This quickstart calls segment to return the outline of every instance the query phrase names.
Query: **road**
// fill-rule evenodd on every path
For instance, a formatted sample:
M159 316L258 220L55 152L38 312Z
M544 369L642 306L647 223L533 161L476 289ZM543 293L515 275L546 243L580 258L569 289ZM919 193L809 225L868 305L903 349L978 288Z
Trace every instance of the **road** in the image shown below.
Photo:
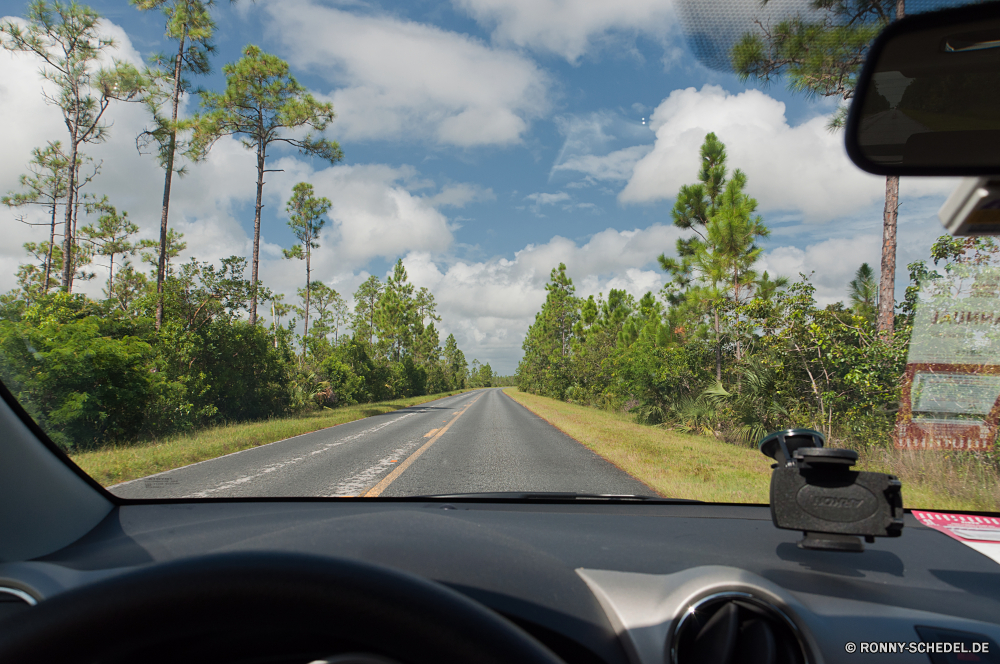
M345 496L391 497L461 493L512 491L571 491L608 494L652 494L645 486L494 388L474 391L329 428L168 471L111 487L112 493L125 498Z

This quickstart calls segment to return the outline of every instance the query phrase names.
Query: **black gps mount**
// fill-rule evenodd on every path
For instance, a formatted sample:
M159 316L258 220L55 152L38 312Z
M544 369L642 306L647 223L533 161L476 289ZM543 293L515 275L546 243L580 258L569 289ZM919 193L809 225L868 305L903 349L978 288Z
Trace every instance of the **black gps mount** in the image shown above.
M759 450L775 460L770 487L770 506L773 523L777 528L803 531L805 537L798 544L799 548L856 552L864 551L861 535L869 543L873 543L875 537L899 537L903 527L903 509L900 480L892 475L851 470L859 455L853 450L824 448L824 434L810 429L791 429L769 433L760 441Z

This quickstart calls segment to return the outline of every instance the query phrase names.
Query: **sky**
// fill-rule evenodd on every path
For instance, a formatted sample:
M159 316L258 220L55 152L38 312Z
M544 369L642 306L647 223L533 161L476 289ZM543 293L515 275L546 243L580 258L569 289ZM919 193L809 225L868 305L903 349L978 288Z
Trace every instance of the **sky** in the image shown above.
M314 275L348 299L369 274L384 278L401 258L414 285L428 287L436 296L442 340L452 332L471 363L474 358L504 375L515 372L526 331L544 300L550 270L564 262L580 296L622 288L638 297L666 282L655 260L686 233L672 226L670 212L680 185L696 182L704 134L714 131L727 146L730 168L741 168L770 232L758 269L793 278L811 272L820 305L844 299L848 283L862 262L879 266L885 179L860 172L846 157L842 135L826 128L837 101L790 93L780 81L764 87L704 65L688 37L691 0L577 0L473 0L390 2L295 0L242 0L217 5L213 73L195 81L206 89L223 89L223 69L250 42L288 61L294 76L318 98L333 103L337 117L325 135L340 142L345 160L334 166L280 147L270 152L264 196L260 279L289 302L306 280L303 262L283 259L281 249L295 244L284 209L295 183L306 181L333 203L312 262ZM227 137L173 186L170 222L188 244L180 259L210 261L251 252L256 173L253 153ZM140 104L117 103L109 109L110 139L86 150L102 166L89 191L107 197L141 227L140 237L157 238L164 176L152 156L138 153L134 139L150 121ZM0 50L0 105L4 159L0 161L0 192L14 191L35 147L66 134L57 110L45 104L37 59ZM940 178L902 179L896 298L906 289L908 262L927 258L931 241L944 232L935 214L957 182ZM164 37L163 15L104 0L91 3L105 18L101 29L117 42L110 58L140 65L152 55L177 47ZM0 292L14 287L16 266L25 260L23 242L47 240L47 230L17 222L19 213L0 208ZM95 266L96 278L81 289L97 296L108 271ZM2 0L0 14L16 20L25 5ZM198 98L184 98L182 113L197 112ZM756 2L732 20L752 20Z

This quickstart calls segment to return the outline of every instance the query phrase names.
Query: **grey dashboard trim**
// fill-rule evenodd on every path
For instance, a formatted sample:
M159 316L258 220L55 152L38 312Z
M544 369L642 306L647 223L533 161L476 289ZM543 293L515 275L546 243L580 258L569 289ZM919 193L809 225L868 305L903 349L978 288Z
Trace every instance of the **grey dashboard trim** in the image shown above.
M845 647L848 642L917 642L919 638L914 629L915 624L982 634L1000 642L1000 624L823 595L789 591L760 576L738 568L723 566L701 566L670 574L648 574L579 568L575 570L593 592L621 640L632 664L663 664L668 661L674 624L691 605L709 595L728 592L746 592L784 612L799 628L813 662L820 664L863 661L864 655L847 653ZM892 655L893 661L927 664L926 654L904 652Z

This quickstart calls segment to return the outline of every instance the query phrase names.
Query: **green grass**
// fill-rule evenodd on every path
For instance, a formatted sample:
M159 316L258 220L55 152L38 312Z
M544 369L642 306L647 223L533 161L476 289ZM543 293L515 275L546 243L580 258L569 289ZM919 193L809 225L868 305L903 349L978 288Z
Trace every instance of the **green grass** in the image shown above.
M660 496L718 502L742 502L767 503L772 461L753 448L733 445L705 436L684 434L663 428L637 424L632 416L564 402L522 392L510 387L505 393L551 424L645 484ZM985 511L1000 511L1000 480L995 469L969 456L948 455L938 452L876 449L862 452L859 469L897 474L903 483L904 505L909 508Z
M70 455L71 459L92 477L104 486L112 485L307 433L465 392L470 390L458 390L449 393L422 396L372 404L362 404L318 411L293 417L212 427L189 434L175 436L159 441L104 448Z

